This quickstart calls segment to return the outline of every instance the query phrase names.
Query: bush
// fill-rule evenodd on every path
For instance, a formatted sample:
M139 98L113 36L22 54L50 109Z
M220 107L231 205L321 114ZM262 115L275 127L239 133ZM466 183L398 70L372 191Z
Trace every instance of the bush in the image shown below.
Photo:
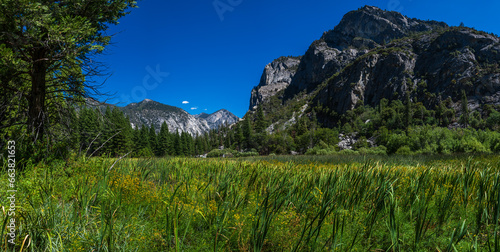
M233 150L229 149L219 150L221 149L213 149L207 154L207 158L224 157L232 157L238 154L237 153L237 152Z
M473 153L486 153L490 151L474 137L470 136L465 136L467 137L462 138L457 147L458 152Z
M396 154L401 155L411 155L412 153L410 147L406 145L405 145L401 147L396 151Z
M255 151L250 151L246 152L237 152L235 156L238 157L246 157L259 156L259 153Z
M344 155L356 155L360 153L357 151L352 150L348 149L345 149L341 151L340 150L339 154Z
M365 148L365 147L358 149L358 152L363 155L387 155L387 149L385 146L381 145L381 146L370 148Z

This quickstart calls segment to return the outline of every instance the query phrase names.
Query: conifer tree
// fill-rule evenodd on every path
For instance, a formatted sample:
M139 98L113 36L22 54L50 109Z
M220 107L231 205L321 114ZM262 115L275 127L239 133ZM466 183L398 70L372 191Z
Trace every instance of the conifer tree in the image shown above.
M463 91L462 89L461 98L462 114L460 120L461 118L461 121L464 126L464 127L468 127L469 123L469 116L470 112L469 112L467 96L464 89Z
M149 130L149 137L148 135L149 141L149 145L151 150L154 155L158 155L158 142L155 128L153 124L151 124L151 126Z
M158 155L160 156L164 156L168 154L170 154L169 148L172 146L171 141L170 135L168 129L168 125L165 123L167 122L163 122L161 126L160 131L158 137Z
M256 118L255 125L255 132L258 134L265 133L265 130L267 126L267 122L266 122L262 107L263 106L258 106Z

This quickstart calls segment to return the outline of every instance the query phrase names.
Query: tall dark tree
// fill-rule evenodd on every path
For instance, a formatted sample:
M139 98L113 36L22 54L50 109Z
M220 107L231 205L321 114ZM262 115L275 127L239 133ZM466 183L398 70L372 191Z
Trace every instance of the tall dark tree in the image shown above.
M412 123L412 115L413 117L412 104L411 97L409 92L407 92L405 98L405 108L404 113L405 123L405 127L408 129Z
M266 122L262 106L258 106L255 122L255 132L258 134L264 133L267 126L267 122Z
M163 122L161 126L160 131L158 137L158 155L160 156L164 156L170 154L171 154L169 150L172 146L171 139L166 122Z
M462 90L461 96L461 100L462 114L460 118L462 123L464 127L468 127L469 123L469 117L470 111L469 113L467 94L466 96L465 90Z
M118 19L127 14L128 8L137 6L134 0L78 0L56 1L42 0L38 1L24 0L2 0L0 4L0 55L2 59L0 63L0 72L7 73L0 78L1 93L9 97L16 96L23 105L16 107L8 107L8 109L18 109L17 119L22 120L26 118L25 123L28 131L35 143L42 138L49 127L48 122L54 123L54 119L69 107L65 103L83 102L83 98L96 93L99 86L92 82L92 76L97 76L103 74L102 69L94 56L102 53L110 41L111 36L106 34L109 27L118 23Z
M149 134L148 138L149 140L149 145L151 150L153 154L158 155L158 143L157 136L155 128L153 124L152 123L149 129Z

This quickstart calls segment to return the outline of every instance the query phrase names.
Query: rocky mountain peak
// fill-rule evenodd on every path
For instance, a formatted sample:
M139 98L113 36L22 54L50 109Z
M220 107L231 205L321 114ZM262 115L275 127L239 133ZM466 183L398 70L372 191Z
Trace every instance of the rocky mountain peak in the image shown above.
M324 117L319 119L326 125L335 125L337 118L329 115L341 115L359 104L377 106L382 99L403 101L408 95L412 101L417 101L429 109L448 99L447 105L460 109L462 89L467 96L471 111L478 109L485 105L500 105L500 38L495 35L465 27L449 27L446 23L435 21L425 21L414 18L409 18L397 12L385 11L373 6L365 6L346 14L335 28L324 33L322 37L311 44L304 56L294 59L282 57L272 62L266 66L259 85L252 90L250 109L255 109L259 103L273 102L265 105L286 104L292 97L296 100L307 99L310 104L319 104L323 110L328 111Z
M265 66L261 79L258 86L254 87L252 91L250 102L250 109L255 109L257 105L265 101L270 97L275 95L279 92L287 88L296 72L301 59L300 57L295 57L289 56L287 57L281 57L277 59Z
M413 18L409 18L395 11L384 11L377 7L369 6L364 7L346 14L334 29L324 33L321 39L325 41L330 46L342 50L350 46L358 47L363 46L373 47L374 43L379 44L383 44L393 39L400 38L407 35L412 32L420 32L427 31L439 28L444 28L448 27L445 22L428 21L424 21Z

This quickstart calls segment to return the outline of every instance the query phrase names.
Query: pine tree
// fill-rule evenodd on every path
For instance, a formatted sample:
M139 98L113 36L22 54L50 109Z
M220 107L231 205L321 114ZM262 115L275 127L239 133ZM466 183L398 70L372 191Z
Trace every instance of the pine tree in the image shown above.
M265 130L267 126L267 122L266 122L262 107L263 106L258 106L256 118L255 125L255 132L258 134L265 133Z
M235 127L235 140L237 144L238 150L241 150L242 147L244 142L245 137L244 137L242 129L239 123Z
M406 94L405 109L404 113L405 119L405 126L407 130L411 125L412 123L412 115L413 117L412 108L412 104L409 91Z
M252 148L254 139L252 126L250 120L247 115L247 117L245 117L243 124L243 128L242 128L244 139L246 149L247 148Z
M179 156L180 156L184 155L183 151L184 147L183 148L181 138L177 129L176 132L173 136L174 147L175 153L174 155Z
M170 141L171 141L171 138L168 129L168 124L167 126L166 122L163 122L161 126L160 131L158 137L158 155L160 156L164 156L171 153L169 150L170 149L172 145Z
M151 124L151 126L149 130L149 137L148 135L149 141L149 145L151 150L154 155L158 155L158 142L156 133L155 128L153 124Z
M140 156L147 157L152 156L152 151L150 147L149 131L147 126L143 124L140 130L139 139L138 138L139 151L138 155Z
M470 112L469 112L467 96L465 92L465 90L462 90L461 104L462 108L462 112L461 121L464 126L464 127L468 127L469 123L469 116Z

